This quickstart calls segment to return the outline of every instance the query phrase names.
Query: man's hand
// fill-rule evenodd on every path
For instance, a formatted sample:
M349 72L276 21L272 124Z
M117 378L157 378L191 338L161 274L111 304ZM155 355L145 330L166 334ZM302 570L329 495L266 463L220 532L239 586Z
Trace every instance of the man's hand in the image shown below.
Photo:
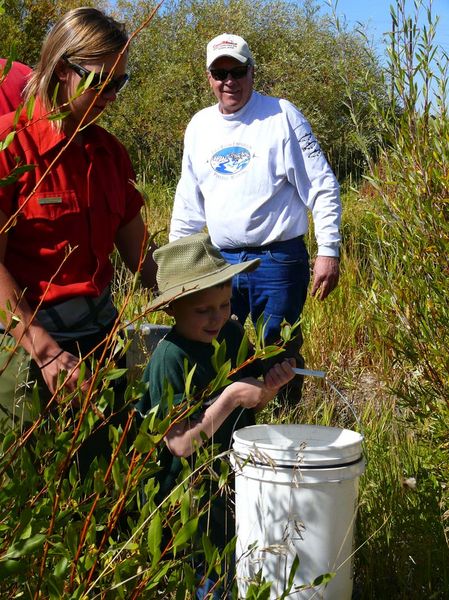
M339 278L339 259L335 257L317 256L314 263L313 272L313 280L311 292L312 296L316 297L320 300L324 300L334 289L337 286Z

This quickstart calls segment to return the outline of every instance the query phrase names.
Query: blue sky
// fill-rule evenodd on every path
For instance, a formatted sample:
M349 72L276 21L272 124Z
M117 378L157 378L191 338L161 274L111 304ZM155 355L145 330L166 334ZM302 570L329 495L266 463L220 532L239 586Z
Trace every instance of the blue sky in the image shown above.
M336 12L340 20L346 19L349 30L361 23L364 31L368 38L373 44L377 54L382 62L386 57L386 47L390 41L387 33L391 32L392 26L390 11L390 5L396 6L396 0L338 0ZM449 56L449 0L423 0L418 23L422 25L427 23L427 16L426 11L430 4L433 17L439 16L434 42ZM430 101L434 103L439 78L441 72L435 63L434 67L435 77L431 84ZM411 17L415 16L414 0L405 0L406 14ZM321 6L324 13L331 11L324 0L317 0L317 4ZM420 87L421 78L419 73L417 79L418 87ZM437 57L443 56L439 51Z
M349 26L356 26L359 21L366 26L365 31L369 39L372 39L379 52L383 51L383 44L385 32L391 31L390 5L397 3L393 0L339 0L337 6L337 14L340 18L345 17ZM449 55L449 0L433 0L432 5L432 13L439 16L436 41ZM407 11L411 16L414 12L414 4L413 0L406 0L406 7ZM322 0L317 3L323 5L323 11L328 11L325 7L325 2ZM430 0L425 0L423 3L426 7L429 6Z

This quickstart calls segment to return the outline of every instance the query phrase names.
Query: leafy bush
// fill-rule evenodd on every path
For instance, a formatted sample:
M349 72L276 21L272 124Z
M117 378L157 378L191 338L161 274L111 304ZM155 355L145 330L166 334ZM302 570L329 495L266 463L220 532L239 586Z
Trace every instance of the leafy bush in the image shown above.
M105 3L92 0L3 0L0 5L3 5L4 12L0 11L0 57L10 56L19 61L32 66L36 63L39 57L43 38L58 18L70 9L81 6L98 6Z
M205 50L208 41L221 32L239 33L248 41L256 61L256 88L263 93L285 97L298 106L309 120L320 142L341 179L352 171L360 172L362 156L356 143L356 132L346 101L345 81L338 75L351 63L351 89L357 91L353 98L359 117L363 117L365 132L377 130L377 124L370 119L367 97L373 95L382 102L386 91L381 87L380 68L376 56L364 38L355 32L336 31L330 19L319 15L318 6L315 2L300 3L241 0L184 0L165 3L148 27L134 41L130 55L131 84L123 94L123 99L106 118L108 124L127 145L140 171L147 170L153 178L171 182L179 176L184 129L195 112L215 102L205 75ZM133 29L142 21L149 8L145 5L118 3L118 7Z
M371 466L362 539L369 539L367 553L378 553L378 540L369 538L384 519L387 539L383 551L388 557L384 570L378 563L373 570L362 550L359 555L360 567L365 570L365 597L376 597L388 586L396 598L420 597L439 598L448 584L448 536L449 502L447 486L449 457L447 438L449 383L449 312L447 298L449 235L448 139L449 125L447 110L447 57L434 44L436 20L422 2L415 2L416 15L408 15L405 0L398 0L391 13L395 27L392 33L386 82L391 88L391 104L387 107L374 103L382 129L377 145L379 152L376 162L366 157L370 168L366 178L368 183L360 190L362 206L372 205L370 225L363 228L360 245L368 249L369 285L363 295L370 305L367 312L382 323L383 343L391 359L390 382L392 396L390 433L375 450L376 464ZM374 481L375 476L381 480L383 503L379 506ZM424 13L426 20L422 27L418 26L418 14ZM410 473L414 474L413 485L407 485Z
M213 481L218 494L227 494L229 467L226 457L229 451L218 454L216 446L206 445L184 462L177 486L165 497L156 501L158 490L159 457L168 430L196 410L201 398L229 383L230 364L224 361L223 345L216 344L214 359L217 365L217 376L207 389L200 394L186 386L186 400L181 404L173 405L173 390L168 388L165 400L170 409L165 419L154 408L140 424L132 407L144 391L144 385L138 382L129 384L126 392L127 412L122 413L121 424L117 424L111 382L125 374L114 366L117 358L128 348L116 335L111 337L111 358L105 367L92 366L94 378L87 394L65 394L62 386L44 408L35 389L33 393L31 420L1 434L0 471L0 592L3 599L18 597L31 598L124 598L188 598L208 575L214 573L222 585L226 578L226 561L230 561L234 548L234 540L220 553L205 534L198 536L198 522L210 509L210 486ZM78 465L79 453L91 438L107 427L112 450L111 457L95 456L87 472L81 476ZM280 351L275 347L263 347L259 331L256 357L271 357ZM238 355L244 363L248 344L244 339ZM200 557L204 565L203 580L194 566ZM255 588L252 598L262 598Z

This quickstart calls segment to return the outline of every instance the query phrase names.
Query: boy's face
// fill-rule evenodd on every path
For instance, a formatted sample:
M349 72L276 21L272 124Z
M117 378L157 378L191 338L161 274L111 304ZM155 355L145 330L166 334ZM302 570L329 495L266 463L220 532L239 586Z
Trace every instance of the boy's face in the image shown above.
M209 343L218 336L219 332L230 316L230 304L232 289L230 282L222 287L215 287L200 291L175 301L171 305L166 312L176 319L176 331L185 338L194 341Z

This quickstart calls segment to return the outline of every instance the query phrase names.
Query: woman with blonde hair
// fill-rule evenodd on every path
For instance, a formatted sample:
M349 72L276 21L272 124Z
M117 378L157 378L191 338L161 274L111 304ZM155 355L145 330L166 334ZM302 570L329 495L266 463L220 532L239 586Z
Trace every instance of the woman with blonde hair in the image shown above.
M124 26L97 9L84 7L69 11L54 26L44 41L39 62L31 76L25 92L28 103L16 125L13 113L0 118L0 140L7 140L0 156L0 190L0 319L3 323L9 345L23 349L31 360L30 376L52 395L56 390L60 373L66 372L65 387L69 392L77 388L80 371L80 358L97 348L96 355L101 356L101 343L116 324L117 312L111 300L110 288L113 272L110 256L115 247L126 265L134 272L140 270L143 286L152 287L156 278L151 248L145 253L148 236L140 211L144 201L132 183L135 177L127 151L114 136L94 123L127 82L128 38ZM0 407L9 419L25 418L26 410L1 393L10 364L0 380ZM11 354L6 351L4 341L3 364L10 362ZM29 119L30 106L35 108Z

